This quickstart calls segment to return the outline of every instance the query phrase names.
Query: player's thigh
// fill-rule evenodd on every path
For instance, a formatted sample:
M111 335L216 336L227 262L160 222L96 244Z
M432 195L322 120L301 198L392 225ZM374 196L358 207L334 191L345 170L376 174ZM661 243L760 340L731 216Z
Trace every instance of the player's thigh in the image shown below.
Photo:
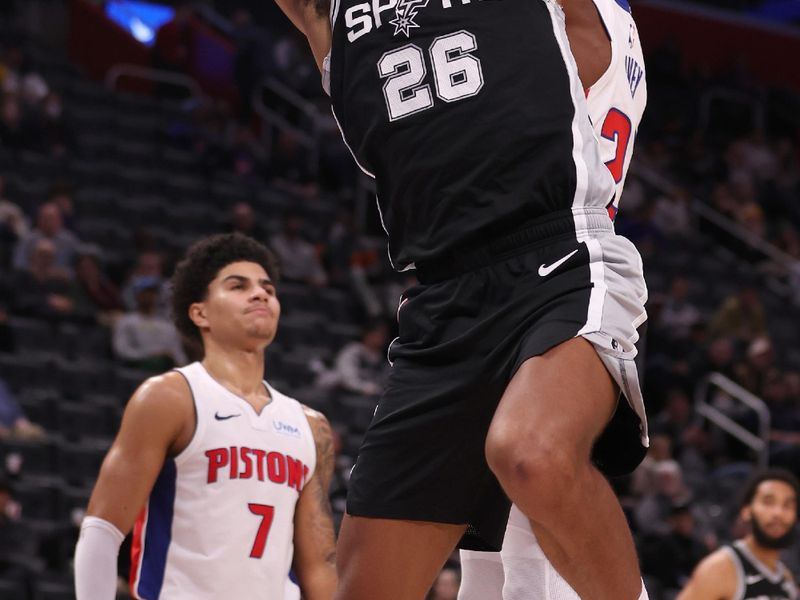
M487 439L487 452L491 452L493 444L517 446L524 448L550 450L554 447L572 450L588 457L593 443L613 415L618 399L618 387L598 356L593 346L583 338L577 337L561 343L541 355L530 358L521 365L509 383L494 415Z
M422 521L413 521L360 517L346 515L340 531L337 548L337 566L339 573L339 585L335 600L420 600L425 597L440 570L465 531L466 526Z

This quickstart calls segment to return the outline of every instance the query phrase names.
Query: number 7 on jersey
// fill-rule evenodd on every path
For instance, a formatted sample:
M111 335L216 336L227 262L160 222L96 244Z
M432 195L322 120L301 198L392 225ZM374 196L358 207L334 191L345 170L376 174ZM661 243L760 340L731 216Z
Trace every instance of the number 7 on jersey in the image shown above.
M258 528L252 549L250 555L251 558L261 558L264 552L268 536L274 517L274 507L255 503L249 503L248 507L251 513L261 517L261 522Z

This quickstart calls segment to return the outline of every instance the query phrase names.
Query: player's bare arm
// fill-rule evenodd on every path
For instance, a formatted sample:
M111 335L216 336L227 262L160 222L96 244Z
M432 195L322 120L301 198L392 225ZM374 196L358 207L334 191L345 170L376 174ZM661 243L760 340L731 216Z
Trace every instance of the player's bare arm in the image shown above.
M321 72L323 61L331 47L331 27L329 15L330 7L330 0L276 0L278 5L292 22L307 38L318 67Z
M611 43L604 25L593 0L560 0L565 16L566 27L571 49L578 67L579 76L583 85L587 89L596 83L608 68L611 62Z
M174 372L149 379L134 393L126 408L118 434L103 463L87 509L87 515L101 518L109 522L126 534L130 531L150 492L167 456L176 454L186 446L190 440L194 430L194 415L189 388L184 378L179 374Z
M294 567L298 577L304 600L330 600L333 596L337 584L335 538L329 495L329 488L334 466L333 437L329 423L325 416L314 410L303 407L315 440L317 460L314 474L304 488L299 498L295 514L295 544Z
M718 550L706 558L697 566L684 590L680 593L676 600L730 600L734 597L737 579L735 566L728 553L724 550Z

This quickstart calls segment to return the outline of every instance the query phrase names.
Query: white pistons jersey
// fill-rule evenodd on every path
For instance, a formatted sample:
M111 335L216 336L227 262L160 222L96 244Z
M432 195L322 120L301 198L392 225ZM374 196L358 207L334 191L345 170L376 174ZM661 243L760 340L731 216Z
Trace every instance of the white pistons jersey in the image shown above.
M285 600L300 595L288 579L293 557L294 512L300 493L314 472L317 454L311 429L300 403L266 385L272 400L258 415L251 405L216 382L199 362L177 370L187 379L193 396L197 426L190 444L176 457L167 459L135 526L132 553L131 586L133 597L149 600L189 600L233 598L240 600Z
M601 77L587 92L588 110L599 143L601 157L610 171L616 184L616 190L612 204L608 207L611 218L615 218L633 151L635 137L646 106L647 94L643 54L637 28L632 17L628 0L593 0L611 40L612 57L609 67Z

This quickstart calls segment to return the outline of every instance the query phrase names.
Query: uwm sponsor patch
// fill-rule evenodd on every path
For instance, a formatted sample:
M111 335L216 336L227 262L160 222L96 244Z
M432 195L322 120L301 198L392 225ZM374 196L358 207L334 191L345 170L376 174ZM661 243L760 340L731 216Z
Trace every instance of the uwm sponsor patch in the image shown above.
M208 459L208 465L207 484L213 484L222 479L248 479L255 478L259 481L267 481L277 484L283 484L295 489L300 492L305 484L310 469L299 460L276 451L244 447L231 446L206 451L205 455Z

